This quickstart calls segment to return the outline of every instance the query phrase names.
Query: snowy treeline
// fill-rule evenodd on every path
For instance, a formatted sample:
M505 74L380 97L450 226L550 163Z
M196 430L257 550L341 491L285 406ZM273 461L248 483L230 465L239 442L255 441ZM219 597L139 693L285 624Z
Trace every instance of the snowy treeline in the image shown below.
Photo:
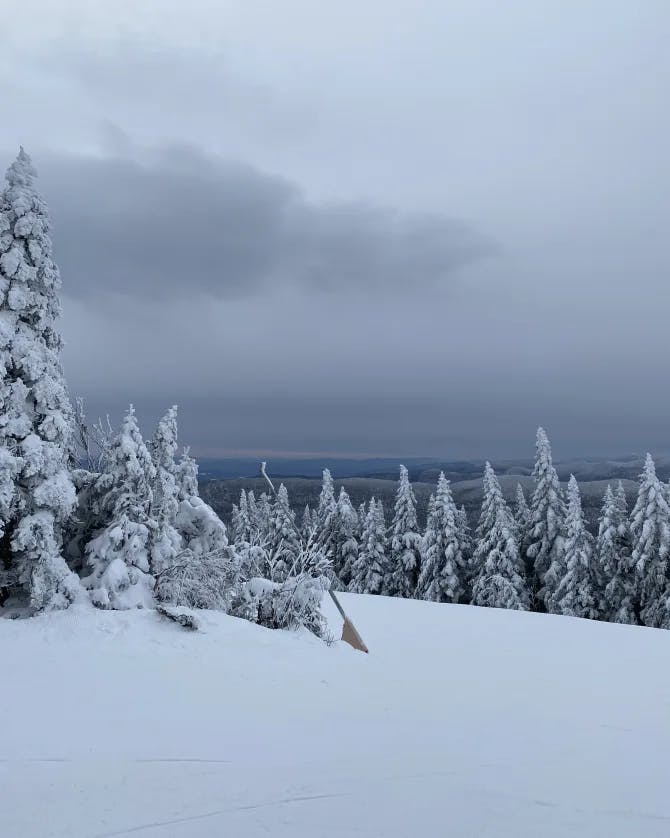
M529 501L519 485L513 510L507 505L492 467L487 463L483 480L484 492L480 518L474 534L470 532L464 508L456 507L448 480L442 473L429 503L425 530L418 530L415 499L405 466L401 466L393 519L386 522L383 507L374 497L355 510L344 487L336 498L331 473L325 469L317 510L305 507L300 526L303 536L319 543L332 561L333 587L357 592L522 610L534 610L601 620L670 628L670 578L668 574L668 549L670 545L670 487L664 486L656 476L653 460L648 454L634 510L629 514L622 484L606 489L596 539L586 529L578 484L572 476L565 497L552 462L550 443L543 428L538 429L533 493ZM284 501L280 507L266 494L242 491L239 504L233 507L232 538L235 545L270 543L270 554L279 554L296 532L284 524L289 508L287 492L282 486Z
M113 610L150 606L158 601L227 611L270 627L305 625L320 635L323 627L320 609L321 594L329 585L330 563L322 547L292 531L282 511L285 498L281 491L270 512L261 505L258 515L267 513L268 528L262 538L229 544L225 525L198 494L197 466L186 450L177 458L177 409L173 406L160 421L149 443L144 441L132 405L116 433L107 422L88 426L81 401L72 406L60 362L61 339L58 329L60 275L53 259L48 210L35 185L36 174L23 148L8 171L0 200L0 605L10 614L65 608L76 602Z
M402 465L392 520L387 523L382 504L373 498L356 510L343 487L337 496L327 469L316 509L306 508L297 522L284 485L276 492L243 492L232 514L231 532L198 494L197 465L186 449L178 458L177 407L170 408L146 443L131 405L116 433L108 423L87 424L82 401L71 404L60 362L61 339L58 330L60 276L52 257L48 209L35 187L35 171L23 149L7 173L7 184L0 197L0 605L12 613L64 608L75 602L113 610L152 606L155 602L219 609L271 627L303 625L318 634L324 631L319 602L328 586L356 592L524 610L531 609L595 619L670 628L670 582L667 574L670 539L670 491L657 477L651 456L647 457L635 506L629 516L622 484L605 492L597 539L585 527L578 484L573 476L564 497L544 429L538 429L533 494L528 501L519 485L515 508L510 510L491 465L486 465L481 513L475 533L470 532L465 510L456 507L449 482L442 473L429 503L425 529L420 531L408 471Z

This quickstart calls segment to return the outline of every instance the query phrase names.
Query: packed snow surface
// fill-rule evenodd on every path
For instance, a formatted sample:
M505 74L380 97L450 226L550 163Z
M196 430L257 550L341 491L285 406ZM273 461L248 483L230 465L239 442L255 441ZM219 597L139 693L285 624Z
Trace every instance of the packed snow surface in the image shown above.
M315 838L322 836L486 836L502 838L529 836L667 837L670 833L669 758L670 744L670 632L533 614L344 594L342 600L372 652L366 656L341 643L329 647L307 634L273 632L221 614L200 611L201 632L188 632L148 611L108 612L74 609L29 620L0 622L0 657L4 671L0 715L0 834L8 838L134 836L184 838L208 836ZM328 605L330 620L339 627L336 611Z

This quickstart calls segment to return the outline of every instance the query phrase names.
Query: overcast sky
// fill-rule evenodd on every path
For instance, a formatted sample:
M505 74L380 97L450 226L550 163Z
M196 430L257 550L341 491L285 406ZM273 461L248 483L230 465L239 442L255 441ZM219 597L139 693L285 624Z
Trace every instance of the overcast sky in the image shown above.
M665 0L456 0L345 0L330 5L306 0L223 2L219 0L119 0L109 4L24 0L2 24L0 59L0 148L7 166L21 142L32 155L54 218L56 255L64 278L65 367L72 392L84 396L91 412L118 415L132 399L147 427L173 402L180 404L182 440L200 455L223 456L246 452L312 452L457 458L532 455L535 426L545 424L559 456L670 449L670 259L668 252L670 209L670 4Z

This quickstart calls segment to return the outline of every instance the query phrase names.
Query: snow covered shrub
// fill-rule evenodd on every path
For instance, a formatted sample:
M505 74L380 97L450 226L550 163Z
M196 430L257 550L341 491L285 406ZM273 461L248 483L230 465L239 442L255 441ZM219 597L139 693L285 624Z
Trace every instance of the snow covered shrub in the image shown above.
M253 577L242 583L238 595L232 605L232 613L272 629L295 629L303 627L319 637L324 637L327 627L321 609L322 594L330 588L330 561L324 557L321 548L316 544L307 544L301 546L293 566L291 575L281 582L276 582L259 577Z

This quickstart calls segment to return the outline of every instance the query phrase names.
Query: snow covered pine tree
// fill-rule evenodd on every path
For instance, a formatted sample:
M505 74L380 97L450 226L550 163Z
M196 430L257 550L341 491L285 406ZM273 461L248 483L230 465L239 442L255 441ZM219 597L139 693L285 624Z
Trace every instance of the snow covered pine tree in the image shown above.
M153 502L153 485L156 478L156 469L139 429L132 404L109 453L108 471L100 475L99 481L103 487L101 506L108 514L108 524L95 535L86 547L87 563L91 573L83 581L90 592L93 603L102 608L123 609L152 606L154 578L150 575L151 532L159 527L151 517Z
M425 533L422 542L422 553L421 568L416 591L416 597L437 602L459 602L464 590L463 578L465 571L462 533L459 526L459 515L453 500L449 483L442 471L439 476L435 496L430 499Z
M62 530L77 500L68 468L73 434L73 414L60 363L62 342L56 323L61 310L58 295L61 284L58 268L53 261L49 214L45 203L35 187L36 172L23 148L6 174L7 185L0 197L0 592L0 602L14 595L37 610L63 608L85 596L78 577L68 567L62 555Z
M386 555L386 526L383 505L372 496L364 520L359 554L354 563L352 577L349 590L356 593L377 594L382 593L387 562Z
M421 545L422 539L418 529L415 497L410 482L407 468L401 464L399 484L396 497L390 549L390 566L384 593L394 596L409 598L414 596L421 568Z
M670 547L670 511L663 486L656 474L655 465L651 455L647 454L639 488L637 500L631 516L632 561L636 572L636 607L643 625L653 627L670 627L668 595L668 558Z
M531 506L531 523L527 556L534 564L532 589L535 596L534 608L549 610L549 602L564 574L563 549L563 530L565 519L565 506L560 485L556 471L553 465L550 444L545 430L540 427L537 432L536 451L536 460L533 476L536 483Z
M568 487L568 505L566 523L566 533L563 557L565 572L552 598L550 611L554 613L597 620L599 614L598 609L599 595L594 558L594 539L586 528L583 516L580 493L576 479L571 475Z
M491 465L486 462L484 478L484 496L480 521L477 531L477 544L473 557L472 565L475 575L472 586L472 604L476 605L517 610L528 610L530 602L529 594L525 580L525 569L519 553L516 537L516 522L503 497L499 483Z
M631 557L630 536L625 494L621 482L615 495L609 484L605 493L596 542L596 555L600 578L604 584L600 605L601 618L608 621L629 624L637 623L635 612L635 575Z

